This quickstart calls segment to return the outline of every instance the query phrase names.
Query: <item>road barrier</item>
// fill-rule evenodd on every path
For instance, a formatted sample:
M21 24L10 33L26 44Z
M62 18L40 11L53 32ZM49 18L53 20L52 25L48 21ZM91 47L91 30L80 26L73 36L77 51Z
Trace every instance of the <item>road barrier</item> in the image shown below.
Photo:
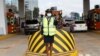
M52 53L53 51L52 55L55 56L78 56L78 53L75 46L75 42L74 38L72 34L64 30L60 29L61 30L56 30L56 34L54 38L53 48ZM28 49L26 53L26 56L46 56L46 48L44 43L43 36L42 36L40 31L37 31L37 32L29 37Z

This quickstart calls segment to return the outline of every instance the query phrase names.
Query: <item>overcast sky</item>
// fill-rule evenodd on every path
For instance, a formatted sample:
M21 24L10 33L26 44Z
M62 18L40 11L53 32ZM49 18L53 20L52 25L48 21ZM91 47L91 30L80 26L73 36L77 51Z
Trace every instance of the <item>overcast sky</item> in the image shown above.
M44 11L48 8L52 7L53 6L57 6L59 10L63 10L63 14L65 15L69 15L70 13L70 12L74 11L72 12L77 12L81 14L83 11L83 0L39 0L39 3L40 13L44 13ZM91 9L94 8L95 3L96 4L99 4L100 6L100 0L90 0L91 4L90 3L91 6L90 7Z

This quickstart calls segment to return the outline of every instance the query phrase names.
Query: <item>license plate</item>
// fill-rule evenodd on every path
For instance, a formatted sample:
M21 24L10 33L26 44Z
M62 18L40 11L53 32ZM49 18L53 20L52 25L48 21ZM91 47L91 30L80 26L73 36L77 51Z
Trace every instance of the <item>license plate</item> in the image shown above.
M82 27L82 25L79 26Z

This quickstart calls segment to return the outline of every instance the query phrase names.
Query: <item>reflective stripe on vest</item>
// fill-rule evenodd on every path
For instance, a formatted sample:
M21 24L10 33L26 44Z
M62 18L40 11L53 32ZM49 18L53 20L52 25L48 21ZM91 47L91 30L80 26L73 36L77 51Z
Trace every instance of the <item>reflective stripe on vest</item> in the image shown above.
M56 29L54 25L54 18L52 16L49 22L48 21L46 17L44 18L43 19L43 35L47 35L51 36L55 35L56 31ZM48 25L48 23L49 23L49 24Z

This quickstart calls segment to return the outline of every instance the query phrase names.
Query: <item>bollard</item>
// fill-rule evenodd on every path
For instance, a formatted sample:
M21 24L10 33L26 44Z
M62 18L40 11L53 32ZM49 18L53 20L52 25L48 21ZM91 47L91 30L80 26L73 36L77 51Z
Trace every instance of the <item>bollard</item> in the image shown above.
M52 53L53 56L78 56L78 52L75 46L75 42L74 38L72 34L62 29L58 29L60 30L56 30L56 34L54 38L53 48ZM28 49L26 55L27 56L46 56L46 48L44 42L43 37L40 32L41 31L37 31L36 33L30 36L29 35Z

